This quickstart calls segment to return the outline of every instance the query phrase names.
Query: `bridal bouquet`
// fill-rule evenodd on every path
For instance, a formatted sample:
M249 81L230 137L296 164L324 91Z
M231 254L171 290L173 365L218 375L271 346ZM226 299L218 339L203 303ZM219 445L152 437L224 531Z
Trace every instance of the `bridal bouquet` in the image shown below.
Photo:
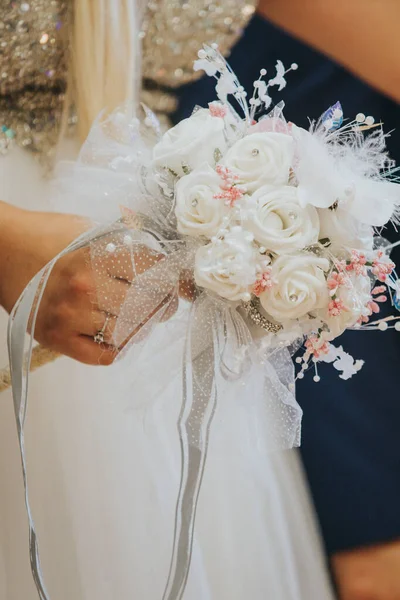
M400 309L400 286L390 254L390 246L381 233L387 221L399 221L400 191L394 166L387 156L382 126L361 113L346 123L340 103L333 105L307 130L285 120L282 102L272 107L271 88L284 89L287 72L298 69L295 63L287 70L278 60L275 76L265 81L266 71L261 71L250 99L215 45L201 49L194 68L216 78L217 99L163 134L156 116L146 106L141 120L121 110L95 124L77 163L63 168L59 180L69 210L97 219L99 225L70 246L35 278L13 312L9 335L15 403L24 469L23 431L27 398L27 375L29 363L24 362L22 340L30 321L34 323L43 291L55 261L67 252L87 247L98 284L99 307L102 297L110 300L110 273L115 272L129 284L124 302L119 306L112 341L117 348L146 345L180 297L178 316L171 319L164 342L156 341L153 348L167 359L172 338L182 338L182 355L178 358L182 377L182 405L178 426L182 456L182 478L178 496L170 575L165 589L164 600L183 598L190 562L197 502L206 461L208 442L218 400L237 398L246 411L241 437L248 443L257 443L253 434L246 436L246 425L251 419L252 403L261 398L269 418L268 444L287 448L299 444L301 411L294 398L295 380L312 367L315 381L319 382L318 363L331 362L345 380L357 372L363 365L332 342L347 329L400 329L400 316L377 317L381 303L389 299L395 309ZM33 520L29 509L32 565L41 600L48 600L42 579ZM136 367L149 385L156 381L153 364ZM132 359L132 368L143 363Z
M200 51L195 67L217 78L216 90L219 100L199 109L164 135L153 149L152 176L157 182L165 202L171 206L171 221L177 236L195 248L190 268L197 288L235 307L247 320L263 330L262 348L271 350L303 339L305 347L300 379L311 361L332 362L346 380L362 367L362 361L354 361L340 348L336 348L330 343L348 328L371 327L370 318L381 310L378 304L385 301L387 288L398 307L400 291L394 272L395 265L390 259L382 238L373 234L391 219L396 221L400 198L400 187L387 176L393 167L385 152L385 140L381 128L366 137L363 132L374 127L374 119L359 113L355 120L343 125L343 113L340 103L333 105L309 131L284 120L281 104L268 112L272 101L268 90L275 85L281 90L286 84L284 66L278 61L276 76L265 83L263 70L254 85L254 94L250 100L216 48L207 47ZM384 331L390 325L400 329L400 323L393 318L373 324ZM236 102L243 114L238 114L229 98ZM261 110L265 115L259 120L255 117ZM297 70L294 63L289 70Z

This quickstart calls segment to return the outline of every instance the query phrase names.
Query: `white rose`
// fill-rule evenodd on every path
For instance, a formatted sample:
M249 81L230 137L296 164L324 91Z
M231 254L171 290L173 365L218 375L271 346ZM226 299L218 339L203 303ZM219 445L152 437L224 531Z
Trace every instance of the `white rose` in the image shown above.
M212 291L224 298L234 301L250 298L249 292L256 279L257 274L256 269L258 254L247 233L239 227L234 227L230 232L226 234L223 240L199 248L196 252L194 274L196 285Z
M262 132L249 135L236 142L227 152L222 162L226 166L239 176L240 182L245 185L249 194L261 186L267 184L278 185L287 184L293 157L293 141L290 135L273 132Z
M191 116L167 131L153 149L153 160L156 167L166 167L180 175L185 174L182 166L186 164L192 169L201 166L204 162L214 165L214 154L217 149L223 153L226 148L226 143L224 133L225 124L223 118L211 116L209 111L205 109L200 109Z
M301 207L298 200L296 188L289 186L278 187L266 185L257 190L249 199L245 218L246 228L254 234L256 241L268 249L278 254L286 253L298 249L302 249L317 242L319 235L319 220L317 211L313 206Z
M354 325L365 312L368 303L371 299L371 282L369 276L354 275L350 273L346 276L347 284L339 286L335 294L335 298L343 303L346 310L341 310L339 314L331 316L328 309L320 310L319 315L328 326L329 332L324 331L323 335L326 340L331 341L338 337L348 328Z
M210 238L216 234L222 225L223 219L229 210L223 199L215 198L216 194L221 193L221 179L213 169L206 164L200 167L189 174L181 178L176 185L176 202L175 213L177 218L178 228L179 232L186 235L198 236L202 235Z
M318 209L320 224L320 239L329 238L333 245L347 248L363 250L372 250L373 246L373 231L372 227L364 224L353 218L347 211L338 208L334 210L326 209Z
M274 283L272 287L261 294L260 299L261 304L266 312L279 322L302 317L308 313L327 306L329 301L328 289L324 272L329 269L329 260L307 253L303 253L296 255L282 255L273 262L271 277Z

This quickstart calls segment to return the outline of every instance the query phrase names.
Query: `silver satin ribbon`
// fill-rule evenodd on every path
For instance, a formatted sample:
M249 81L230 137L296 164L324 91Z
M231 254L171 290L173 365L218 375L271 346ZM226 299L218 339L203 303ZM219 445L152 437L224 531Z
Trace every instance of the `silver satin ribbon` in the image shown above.
M200 323L197 313L201 299L197 299L193 306L186 339L183 363L183 400L178 422L178 427L181 449L181 478L176 510L174 539L170 570L166 588L163 595L163 600L180 600L183 596L189 574L192 552L196 511L207 455L211 423L214 415L217 401L217 389L215 377L216 361L216 334L212 327L214 321L209 313L207 323L203 322L202 339L209 337L211 343L196 354L197 328Z
M206 460L210 426L214 413L217 399L216 384L214 376L217 358L213 348L216 344L214 328L209 323L209 334L213 342L200 352L195 347L197 340L193 335L191 324L198 323L197 317L190 320L184 358L183 375L184 390L182 408L178 425L182 454L181 481L177 504L174 540L170 571L164 595L164 600L179 600L183 596L189 572L191 559L196 510ZM21 459L26 507L29 531L29 546L31 570L40 600L50 600L41 568L38 539L30 502L24 438L24 432L28 402L29 371L33 345L33 335L26 341L29 328L34 332L37 315L42 297L52 270L57 261L68 253L84 248L103 235L108 235L108 231L102 234L90 232L83 235L51 261L28 285L11 313L8 329L8 345L14 406ZM194 314L200 302L196 301L192 310Z
M29 549L31 569L40 600L51 600L46 588L41 567L38 540L30 503L25 447L24 432L28 403L28 395L29 373L33 344L33 335L26 341L29 328L34 332L36 320L41 300L49 277L54 266L59 259L68 253L87 247L90 243L99 237L99 233L88 232L83 235L57 256L41 271L36 275L24 291L14 308L9 319L7 338L11 377L14 408L21 459L25 499L29 531Z
M197 506L206 462L211 426L217 405L218 391L222 380L233 381L239 379L249 365L252 342L252 337L243 319L234 306L203 293L194 301L188 325L183 362L183 395L178 427L181 449L181 478L176 509L174 536L169 574L162 600L181 600L184 594L190 569ZM29 327L34 332L36 319L42 297L49 277L56 262L66 254L86 247L114 231L115 226L85 233L56 257L31 281L14 308L10 317L8 333L8 343L14 406L21 457L29 531L29 541L31 569L40 600L50 600L41 569L37 535L30 505L24 438L24 430L28 401L29 370L34 336L26 337ZM271 389L272 399L280 415L288 413L292 425L279 441L280 447L291 447L297 444L300 430L301 411L288 390L289 381L282 383L282 377L278 377L279 365L270 366L265 370L266 384ZM179 250L166 258L165 268L170 268L174 285L174 274L181 255ZM133 290L137 295L139 288L133 286Z

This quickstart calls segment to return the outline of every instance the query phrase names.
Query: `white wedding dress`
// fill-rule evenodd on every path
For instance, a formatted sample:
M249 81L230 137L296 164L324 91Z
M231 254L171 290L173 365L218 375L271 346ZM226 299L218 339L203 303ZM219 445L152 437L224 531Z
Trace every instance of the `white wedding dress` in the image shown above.
M180 340L169 345L167 355L142 357L151 361L154 380L146 392L146 378L131 372L129 356L111 368L90 368L63 357L31 375L26 444L32 509L38 532L44 577L51 600L162 600L170 564L176 501L180 476L180 452L177 426L181 382L173 368L182 350ZM333 597L313 516L296 450L259 454L255 444L238 444L247 409L228 396L218 406L208 452L208 460L198 505L192 563L183 600L329 600ZM0 394L0 598L6 600L36 600L37 593L30 574L27 525L20 463L11 392ZM50 206L49 187L31 156L16 148L0 160L0 198L28 208L46 209ZM259 412L258 433L261 438L267 416L261 398L248 398ZM2 366L7 362L5 343L7 314L1 315ZM161 346L168 337L169 323L157 326Z

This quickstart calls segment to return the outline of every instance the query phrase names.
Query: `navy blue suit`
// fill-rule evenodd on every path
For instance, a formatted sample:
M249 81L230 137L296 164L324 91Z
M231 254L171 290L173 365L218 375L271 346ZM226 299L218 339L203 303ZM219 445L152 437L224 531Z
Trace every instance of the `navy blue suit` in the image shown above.
M328 552L388 541L400 536L400 377L400 332L391 331L385 332L347 332L340 340L355 358L365 359L366 364L360 373L347 382L342 381L331 365L323 365L321 383L315 384L310 375L298 384L298 399L304 410L302 446L301 451ZM318 118L326 108L340 100L346 117L353 118L360 111L384 122L387 131L399 127L399 106L357 79L341 67L256 16L228 59L242 83L249 91L263 66L272 74L276 60L281 59L286 66L297 61L300 69L287 75L288 85L278 97L286 102L285 117L299 125L307 126L307 117ZM175 116L177 120L189 115L195 104L206 106L214 97L214 80L206 78L180 89L180 108ZM400 133L397 129L387 141L391 155L400 165ZM386 236L393 240L400 236L389 228ZM394 259L400 266L400 249L396 249Z

